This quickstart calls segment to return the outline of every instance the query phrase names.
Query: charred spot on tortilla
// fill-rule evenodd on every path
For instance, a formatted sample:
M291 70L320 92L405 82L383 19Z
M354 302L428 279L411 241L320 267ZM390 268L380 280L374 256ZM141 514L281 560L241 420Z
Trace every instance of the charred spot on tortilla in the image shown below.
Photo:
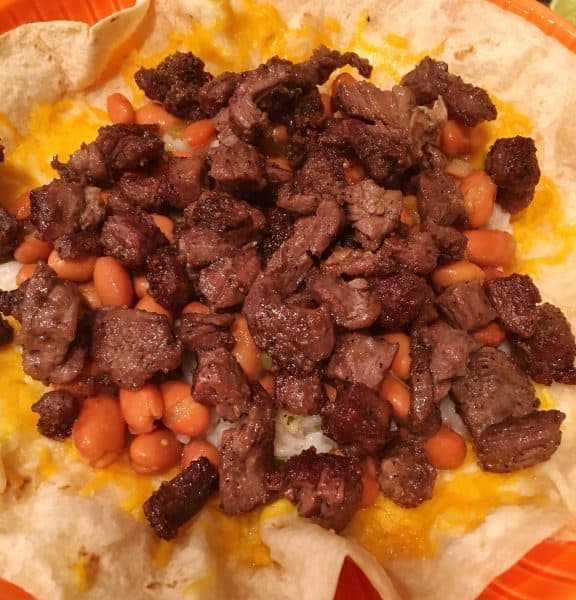
M16 291L0 292L0 311L19 319L24 370L36 380L66 387L49 391L33 406L41 434L58 440L67 437L86 397L107 394L110 411L121 414L137 436L167 434L180 453L182 440L204 443L212 412L228 424L210 458L184 453L186 467L145 501L144 514L159 538L172 539L218 489L223 513L238 516L283 496L297 506L299 514L326 528L342 531L361 505L367 472L383 496L408 509L431 499L440 466L425 444L442 428L441 402L453 402L484 470L507 473L547 460L560 444L563 412L539 409L532 381L575 383L576 342L565 317L558 308L543 302L531 278L514 274L491 280L480 267L503 266L473 260L468 229L476 207L460 178L449 171L442 134L450 122L471 139L472 127L496 118L496 108L487 93L450 72L446 63L427 57L388 91L346 73L326 85L334 71L347 65L367 79L373 69L365 58L320 47L306 60L297 64L275 56L253 70L212 76L199 56L180 52L136 73L136 82L146 95L192 127L207 125L210 136L194 139L181 157L168 149L158 127L120 122L100 128L96 139L83 144L66 163L53 159L59 178L30 192L30 230L69 266L105 256L115 266L109 285L127 287L131 300L100 307L97 276L73 276L50 257ZM488 200L490 214L494 200L512 214L529 206L540 176L534 141L518 136L496 140L487 155L483 182L495 193ZM309 447L281 462L275 454L278 409L290 411L284 421L289 429L298 416L317 418L319 430L339 449L331 454ZM6 211L0 213L0 246L3 258L10 258L21 238L21 224ZM511 345L511 356L492 346L485 330L492 326ZM146 402L146 426L131 419L130 401Z

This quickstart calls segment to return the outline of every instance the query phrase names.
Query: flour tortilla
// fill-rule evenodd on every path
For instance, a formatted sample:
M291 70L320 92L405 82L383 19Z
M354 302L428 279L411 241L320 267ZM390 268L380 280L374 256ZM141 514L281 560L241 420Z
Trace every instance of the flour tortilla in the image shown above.
M510 566L533 545L576 521L576 407L574 389L554 384L551 389L554 405L567 413L562 445L552 459L519 481L538 501L520 506L504 506L496 509L473 531L438 534L435 553L427 558L395 558L382 565L353 538L362 539L353 528L343 538L297 517L293 509L263 511L259 534L269 550L272 563L251 569L221 554L208 511L204 511L173 545L166 565L157 562L158 545L149 529L122 510L113 484L87 497L78 493L91 472L47 440L35 439L21 453L17 436L0 435L0 575L27 588L40 600L120 598L138 599L241 599L332 600L343 558L351 555L386 600L398 598L472 600L498 574ZM573 96L576 89L576 56L524 20L482 0L312 0L295 3L291 0L277 0L273 3L292 31L304 23L309 31L328 30L333 48L355 47L376 66L374 81L389 86L396 71L394 64L383 64L377 49L390 32L410 41L398 51L416 55L427 50L448 63L452 71L477 84L531 118L542 172L553 180L563 199L563 219L566 224L576 224L576 123L573 118ZM122 75L98 81L121 45L138 31L146 31L146 40L138 51L142 57L165 52L167 40L174 31L186 31L199 21L209 25L219 18L227 3L190 0L140 1L130 10L91 29L79 24L54 23L25 26L0 38L0 60L3 67L0 96L0 131L10 152L26 129L30 112L38 104L84 93L91 104L103 107L106 94L120 89L131 95L133 90ZM545 298L562 307L576 330L576 252L569 252L564 263L533 274ZM48 477L39 477L41 452L48 446L64 467ZM300 58L312 52L315 36L295 36L291 52ZM0 407L12 400L4 383L0 388ZM254 52L253 67L269 57ZM14 485L14 470L22 477L19 485ZM331 18L342 25L339 29L331 26Z

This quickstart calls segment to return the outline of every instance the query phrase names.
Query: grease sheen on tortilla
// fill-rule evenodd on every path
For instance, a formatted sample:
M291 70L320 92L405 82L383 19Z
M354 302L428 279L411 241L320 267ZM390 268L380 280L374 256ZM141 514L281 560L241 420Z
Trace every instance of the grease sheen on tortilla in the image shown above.
M331 600L344 556L351 555L385 598L472 599L500 572L508 567L534 544L576 520L576 470L572 458L576 445L576 412L573 389L558 385L536 388L544 408L555 406L567 413L562 444L552 460L533 469L508 476L480 473L472 462L439 478L434 499L413 510L404 510L383 499L358 513L342 538L300 519L285 501L235 519L220 515L215 501L171 544L157 541L141 517L140 505L159 483L133 475L124 463L99 472L83 466L69 443L59 444L38 437L29 407L43 387L22 374L16 350L0 351L0 575L27 588L40 599L97 598L261 598ZM144 97L133 85L132 74L139 65L153 66L162 56L177 49L191 50L203 58L212 72L252 68L275 53L300 61L322 42L340 50L355 50L375 64L374 83L388 87L425 54L447 61L452 71L488 90L499 107L500 119L487 127L491 138L519 134L535 137L543 178L532 206L511 222L520 249L517 269L533 275L545 299L559 306L576 327L576 167L576 128L570 104L576 84L576 56L521 19L483 1L350 0L294 2L279 0L272 3L182 0L158 1L151 6L144 0L124 15L123 29L135 48L110 79L100 74L115 71L120 39L114 20L89 31L85 26L54 23L28 26L0 38L0 58L4 67L0 88L0 135L7 145L7 161L0 169L0 191L7 204L24 191L55 176L48 165L53 154L68 155L83 141L90 141L107 118L103 111L106 94L120 89L140 104ZM15 274L13 264L1 267L0 286L7 289Z

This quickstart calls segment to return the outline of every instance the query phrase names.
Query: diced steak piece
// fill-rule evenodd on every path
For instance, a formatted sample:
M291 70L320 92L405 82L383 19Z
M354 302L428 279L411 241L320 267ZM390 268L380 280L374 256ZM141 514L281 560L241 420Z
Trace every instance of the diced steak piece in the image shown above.
M281 476L282 480L281 487L284 496L297 505L299 514L328 529L334 529L337 533L347 525L359 507L362 494L361 469L359 459L323 453L318 455L312 446L296 456L291 457L282 467Z
M517 136L511 138L499 138L490 149L485 160L485 169L487 173L498 187L497 202L501 204L505 210L515 213L526 208L533 198L535 188L540 178L540 171L536 154L536 147L532 138Z
M54 367L51 372L49 377L52 384L66 384L75 380L78 375L80 375L86 362L88 355L88 349L84 339L77 337L75 341L70 345L65 361ZM85 337L85 333L82 331L82 337Z
M561 443L561 435L560 426L565 417L565 413L555 410L535 411L525 416L518 418L509 418L493 425L489 426L475 442L475 448L480 464L484 470L501 473L505 473L529 467L549 459Z
M285 114L284 122L293 130L298 131L317 130L323 125L326 119L325 111L320 92L317 88L312 88L311 90L297 98L294 103L292 113Z
M159 248L151 255L146 258L146 278L149 283L148 293L162 306L171 311L176 312L183 308L191 297L191 285L186 275L183 262L179 258L176 248L171 245Z
M170 195L167 199L168 204L179 209L183 209L198 200L201 194L205 176L206 166L206 161L205 157L201 152L184 158L171 157L167 170L167 177L174 194Z
M263 256L268 261L272 255L281 245L285 241L292 235L293 231L292 221L286 212L275 206L265 209L266 225L263 231L260 246Z
M361 383L372 389L378 390L383 379L390 366L398 348L397 344L390 344L384 341L362 333L348 333L338 336L335 349L327 368L326 373L329 377L352 383Z
M268 131L270 124L268 116L261 106L272 111L278 104L282 106L326 81L334 70L347 64L355 66L362 74L369 75L372 69L366 60L360 58L354 53L339 53L322 46L315 50L311 58L302 63L296 64L274 57L254 70L247 72L243 81L237 87L229 102L230 121L237 135L248 141Z
M5 261L11 258L14 250L20 240L21 232L20 226L16 218L10 214L7 210L0 206L0 261Z
M189 463L191 464L171 480L162 482L161 486L143 505L144 514L158 537L168 540L176 537L178 528L200 511L206 501L218 488L218 473L206 457L201 457Z
M166 57L156 68L140 68L135 74L135 80L137 84L145 93L148 98L162 103L167 111L181 118L194 121L204 118L207 114L201 109L198 99L198 93L201 87L212 79L212 75L205 71L203 61L190 52L176 52Z
M532 336L525 339L512 339L513 353L518 363L522 368L534 381L548 385L555 381L566 383L576 383L576 371L574 367L574 361L576 354L576 342L568 321L560 309L548 303L544 303L537 308L537 318Z
M265 225L265 218L262 212L244 201L233 197L223 191L207 191L202 193L198 201L189 206L184 213L185 224L191 227L198 227L218 233L227 241L237 247L257 238L260 231Z
M126 308L100 308L95 313L91 352L96 364L103 372L108 373L121 388L134 390L140 388L155 374L159 372L167 373L179 366L181 359L181 343L174 338L167 316L161 314Z
M456 408L470 431L474 439L478 439L487 428L510 417L519 418L530 414L537 408L539 403L528 377L522 372L506 354L494 348L484 347L471 355L464 378L453 381L452 389L456 402Z
M154 253L158 247L166 245L168 241L154 222L148 213L141 211L120 215L113 215L107 218L103 225L100 238L105 254L113 257L120 261L127 269L140 270L145 267L146 258Z
M83 184L107 185L119 178L124 171L135 171L152 166L161 159L164 151L164 142L157 136L157 126L132 124L112 124L100 128L96 140L88 144L82 144L81 148L73 153L68 163L64 164L59 162L57 158L52 161L52 165L59 173L62 178L79 182Z
M438 259L438 264L445 264L465 259L465 253L468 242L467 238L463 233L452 227L439 225L432 221L426 220L421 229L431 234L440 252Z
M39 265L27 283L19 309L22 326L16 336L16 341L22 345L24 371L34 378L44 382L51 381L57 367L66 362L69 357L69 351L76 337L78 325L81 299L77 286L73 282L59 280L53 270L45 265ZM69 381L78 375L84 364L82 360L75 372L69 372Z
M275 412L272 400L259 384L252 385L252 400L249 412L234 426L224 431L219 452L220 497L223 511L230 516L248 512L257 506L265 503L270 499L271 495L268 485L268 480L274 469L274 452Z
M395 183L413 163L412 150L412 142L406 132L396 130L379 123L373 125L354 119L341 119L337 126L336 131L328 129L328 133L337 134L345 145L351 147L370 177L379 183L386 184Z
M225 347L217 347L212 350L200 352L197 368L195 372L192 389L195 400L209 406L215 406L217 415L229 421L236 421L243 415L247 414L251 405L251 393L246 377L233 355Z
M436 391L431 368L432 352L423 339L423 332L417 328L412 331L410 353L411 358L410 375L412 390L412 399L409 410L407 426L414 433L418 435L430 436L437 432L442 422L440 410L436 401Z
M447 226L463 221L465 217L464 202L462 194L452 177L443 171L426 171L418 175L417 208L422 220L429 220L439 225Z
M480 345L474 341L472 337L462 330L453 328L444 321L438 321L421 329L421 337L425 345L431 350L430 363L430 370L434 384L434 401L437 403L448 394L452 378L465 376L469 353L478 350Z
M77 183L56 179L49 184L30 191L30 197L31 211L30 218L44 241L52 242L61 236L72 233L97 229L105 218L105 205L101 198L100 189L95 187L84 187Z
M333 195L335 191L342 188L346 184L346 180L342 157L339 154L334 148L314 145L308 151L306 158L295 176L295 192L307 195L313 194L324 195Z
M438 98L431 107L419 106L412 110L409 126L409 135L411 139L412 152L415 160L420 162L421 168L429 170L444 170L446 158L439 148L440 138L447 121L447 108L442 98Z
M489 299L496 311L498 318L506 330L521 337L529 337L533 335L538 317L537 304L541 302L541 295L529 275L514 274L506 277L492 279L485 282L485 289Z
M81 231L79 232L66 234L57 238L54 242L54 247L61 258L79 258L87 256L97 256L102 254L102 246L100 240L100 234L96 231Z
M13 341L14 335L14 331L11 326L8 322L4 317L0 315L0 347L4 346L8 344Z
M470 127L474 126L483 121L490 121L496 119L497 115L497 111L495 106L486 91L481 88L465 82L458 76L451 75L448 84L447 88L442 95L447 108L449 117L458 121L466 126Z
M285 190L281 190L280 194L276 203L278 207L292 214L303 216L314 214L318 207L324 196L318 192L300 193Z
M409 232L406 238L396 237L390 237L385 240L382 246L382 253L386 256L391 258L400 266L409 271L419 275L425 275L431 272L437 266L439 251L432 235L426 232Z
M242 73L224 72L202 85L197 94L197 101L204 113L210 117L214 117L218 112L226 107L236 88L243 79Z
M365 279L358 278L347 282L332 275L318 275L309 286L313 298L320 304L327 306L336 325L352 330L360 329L371 326L379 317L381 310L380 303L376 295L370 288L369 282Z
M416 101L419 105L424 105L429 104L445 93L448 86L450 76L448 71L448 67L446 63L432 59L426 56L415 68L404 76L401 80L401 85L407 87L414 93Z
M533 139L528 137L517 136L510 138L501 138L495 141L488 153L485 160L485 169L497 186L509 189L527 190L535 187L540 179L540 171L536 155L536 147Z
M397 504L406 508L413 508L432 497L437 473L428 461L425 452L418 441L398 441L387 448L381 461L379 467L378 481L383 495L390 498Z
M390 428L392 411L390 403L384 402L376 392L362 384L355 383L339 388L335 401L327 402L322 411L323 433L338 442L339 446L351 454L358 455L373 454L382 449L392 436Z
M235 251L235 246L229 242L219 233L200 227L191 227L182 231L177 237L177 247L179 255L184 261L186 265L188 274L221 258L229 255Z
M354 185L347 187L340 196L346 205L347 215L356 232L356 239L365 249L374 251L379 248L384 237L396 229L400 221L400 216L402 208L402 193L397 190L385 190L368 178Z
M31 405L31 410L39 414L39 419L37 423L37 429L43 435L50 438L58 440L63 440L71 435L72 426L79 413L79 406L75 397L68 391L62 389L48 392L42 395L38 401Z
M416 105L414 95L408 87L395 86L390 90L381 90L369 81L356 81L351 83L343 82L337 86L332 98L333 109L342 111L345 115L369 122L381 122L391 127L407 131L412 111Z
M165 172L162 172L154 175L150 175L141 173L124 173L117 182L114 193L119 195L134 208L154 212L159 210L167 203L172 204L177 197L177 193L175 189L171 184Z
M496 312L490 303L485 293L481 282L476 280L456 283L448 287L436 300L437 305L452 325L458 328L471 331L481 328L496 318Z
M221 189L232 192L251 192L263 189L267 183L265 175L264 157L254 147L239 140L232 145L221 144L217 147L212 156L210 175Z
M317 257L320 257L343 228L345 220L342 210L336 201L330 198L325 198L320 203L314 216L304 217L298 220L294 225L295 234L301 233L306 239L308 248L311 254Z
M320 265L321 272L337 276L358 277L371 277L384 274L393 269L392 261L388 261L380 254L348 247L337 247L332 252Z
M220 258L201 271L198 282L198 288L215 310L236 306L242 302L251 286L261 271L261 261L257 248L256 241L248 244L232 255Z
M314 370L306 375L296 375L283 371L279 371L275 377L275 398L279 406L291 413L302 415L306 415L319 414L321 409L325 402L326 396L324 388L318 370Z
M270 258L265 270L266 284L274 290L281 296L285 297L295 292L304 281L313 264L313 260L309 253L311 243L309 236L314 232L312 227L305 228L301 226L293 229L291 236L283 242Z
M243 309L251 333L258 347L267 352L278 366L294 374L311 372L318 362L329 357L333 350L335 341L334 328L327 309L323 307L316 309L283 304L278 295L266 288L265 279L260 279L255 282L246 298Z
M100 373L96 375L88 375L81 373L66 385L66 390L76 398L80 400L85 398L102 394L118 396L118 386L111 380L110 376L104 373Z
M371 284L380 302L382 309L379 322L385 329L401 329L411 324L418 316L425 305L431 303L433 292L424 278L409 272L403 271L383 278L372 278Z
M178 337L182 343L183 347L191 351L203 351L212 350L219 347L231 349L233 345L233 339L231 334L230 327L234 320L234 316L230 314L216 314L186 313L181 315Z
M23 320L19 309L24 297L24 292L27 286L26 281L18 288L10 291L0 290L0 312L5 316L14 316L19 321Z

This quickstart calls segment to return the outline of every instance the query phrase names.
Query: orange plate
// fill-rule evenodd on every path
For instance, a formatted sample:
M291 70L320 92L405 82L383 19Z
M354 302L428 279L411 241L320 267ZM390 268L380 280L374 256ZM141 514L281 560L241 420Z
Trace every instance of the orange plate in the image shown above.
M574 600L576 596L576 542L560 544L546 540L529 552L524 558L494 581L480 596L477 600L539 600L546 598L557 600ZM116 11L133 5L135 0L76 0L72 2L65 0L0 0L0 34L24 23L62 19L81 21L92 24ZM490 0L504 9L519 15L533 24L571 50L576 51L576 28L534 0ZM378 595L360 569L351 561L347 560L342 570L335 600L378 600ZM31 597L11 584L0 579L0 600L26 599Z

